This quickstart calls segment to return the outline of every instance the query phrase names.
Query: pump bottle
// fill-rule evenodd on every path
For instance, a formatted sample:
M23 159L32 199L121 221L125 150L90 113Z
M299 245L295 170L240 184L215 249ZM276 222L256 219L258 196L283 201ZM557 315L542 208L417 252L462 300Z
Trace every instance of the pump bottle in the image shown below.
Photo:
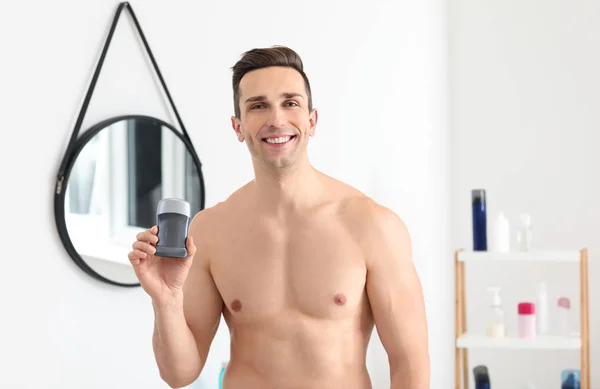
M504 316L504 311L502 307L501 299L499 293L500 287L489 287L487 290L494 293L492 299L491 310L486 332L488 337L504 337L506 332L506 328Z

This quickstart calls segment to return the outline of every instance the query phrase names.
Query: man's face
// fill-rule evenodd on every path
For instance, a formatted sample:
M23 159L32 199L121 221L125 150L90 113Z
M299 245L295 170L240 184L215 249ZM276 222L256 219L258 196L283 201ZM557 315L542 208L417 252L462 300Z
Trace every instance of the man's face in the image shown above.
M284 67L269 67L252 71L245 74L240 83L240 119L232 117L232 125L240 142L245 141L254 161L262 164L266 167L272 169L283 169L294 165L297 160L305 155L309 136L313 136L317 121L317 111L308 112L308 99L303 78L295 69Z

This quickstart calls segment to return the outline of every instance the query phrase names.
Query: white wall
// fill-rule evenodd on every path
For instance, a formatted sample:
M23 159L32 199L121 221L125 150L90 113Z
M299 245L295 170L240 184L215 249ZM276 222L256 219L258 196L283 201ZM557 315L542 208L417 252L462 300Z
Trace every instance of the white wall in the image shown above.
M600 2L594 0L569 2L557 1L477 1L455 0L450 10L451 127L453 132L453 240L454 248L472 248L470 216L470 189L480 187L488 189L490 218L499 210L505 211L511 221L513 244L519 213L532 213L535 248L589 248L592 388L600 388L600 348L598 306L600 291L594 281L600 275L597 264L600 245L600 185L598 177L600 133L599 129L600 51ZM502 264L491 266L468 265L468 329L483 330L490 297L485 295L485 287L496 284L503 287L502 297L508 311L509 329L513 334L516 328L516 306L518 301L534 299L536 282L547 281L552 305L560 294L567 294L577 303L574 318L579 322L578 265L520 266L512 267ZM492 387L521 388L530 380L541 389L558 387L562 368L579 367L579 352L552 352L475 351L470 354L471 370L475 364L488 364L492 377Z
M303 56L320 116L317 135L309 146L312 160L319 169L349 182L397 212L407 223L413 236L415 260L424 285L430 323L432 366L432 388L444 388L452 378L452 328L444 323L450 322L453 304L448 220L448 157L444 98L445 88L444 5L442 0L419 1L379 1L360 6L343 2L228 2L156 1L132 2L204 167L208 206L215 204L253 176L247 149L237 143L230 127L232 100L230 68L245 49L284 43L294 48ZM0 340L0 388L162 388L151 349L153 318L150 302L141 289L126 289L100 284L78 269L64 251L55 229L52 204L55 174L73 127L117 3L113 1L8 2L0 5L0 33L3 50L0 72L3 132L0 146L3 186L2 262ZM153 115L174 122L128 18L121 19L83 126L87 127L107 117L129 113ZM218 367L228 354L227 330L221 326L202 377L208 388L216 388ZM389 388L387 358L375 334L368 358L375 388Z

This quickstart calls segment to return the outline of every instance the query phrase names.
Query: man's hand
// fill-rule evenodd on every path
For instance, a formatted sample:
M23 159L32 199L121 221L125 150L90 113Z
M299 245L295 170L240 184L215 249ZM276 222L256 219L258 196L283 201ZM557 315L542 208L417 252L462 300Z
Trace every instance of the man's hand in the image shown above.
M158 230L157 225L138 234L135 241L132 245L132 250L128 256L142 287L152 300L159 304L164 304L176 297L180 294L191 266L196 248L190 235L187 240L188 257L184 259L159 257L154 255L156 251L156 245L158 241Z

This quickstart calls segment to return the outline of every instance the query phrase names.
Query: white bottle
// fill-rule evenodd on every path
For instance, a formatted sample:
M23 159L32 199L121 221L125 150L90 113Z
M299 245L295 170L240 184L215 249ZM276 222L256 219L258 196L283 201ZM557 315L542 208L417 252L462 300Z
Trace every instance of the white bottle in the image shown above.
M527 251L531 250L532 244L532 238L531 217L529 214L525 213L520 215L520 222L521 226L517 233L517 242L519 251Z
M548 302L547 292L545 283L541 283L538 288L536 302L536 311L537 335L545 335L549 333Z
M493 224L492 241L492 251L500 252L505 253L509 252L510 248L510 234L509 221L505 216L503 212L498 212Z
M506 328L504 318L504 312L502 308L501 299L499 295L500 287L490 287L486 290L494 292L491 307L491 312L486 332L488 337L504 337L506 332Z
M557 310L557 334L560 336L571 336L570 319L570 310L571 306L570 301L567 297L561 297L558 299Z

